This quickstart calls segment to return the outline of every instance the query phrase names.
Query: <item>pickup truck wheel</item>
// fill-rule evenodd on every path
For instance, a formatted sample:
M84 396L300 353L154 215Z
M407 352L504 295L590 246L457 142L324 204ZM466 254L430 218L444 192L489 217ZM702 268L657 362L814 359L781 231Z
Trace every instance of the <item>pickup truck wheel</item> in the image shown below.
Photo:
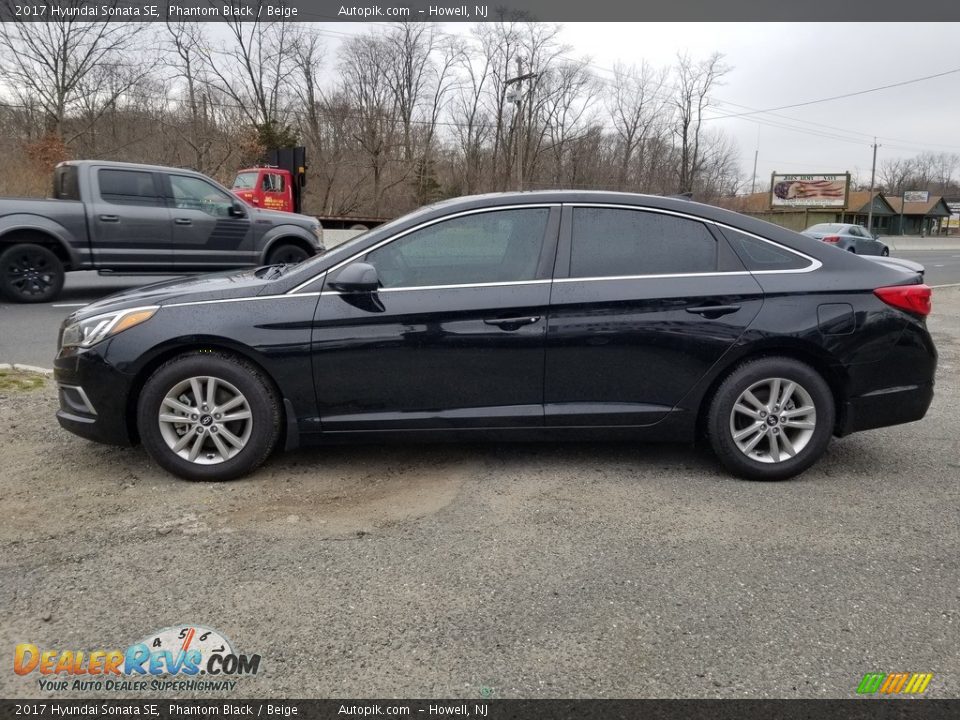
M267 264L271 265L276 264L296 264L308 258L309 254L303 248L292 244L284 243L279 245L270 252Z
M268 381L257 368L238 358L214 352L195 352L175 358L159 368L147 381L138 400L137 424L142 443L150 456L161 466L177 476L194 481L221 481L233 479L251 472L265 460L276 445L282 422L280 404Z
M52 251L45 247L30 243L21 243L6 248L0 255L0 292L13 302L30 303L47 302L54 299L61 292L64 282L65 274L62 262Z

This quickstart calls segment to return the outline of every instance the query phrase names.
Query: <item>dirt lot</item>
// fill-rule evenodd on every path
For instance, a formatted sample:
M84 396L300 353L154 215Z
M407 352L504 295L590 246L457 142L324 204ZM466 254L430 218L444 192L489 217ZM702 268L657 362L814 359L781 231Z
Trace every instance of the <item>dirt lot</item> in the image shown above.
M278 456L250 479L227 484L189 484L152 466L142 450L93 445L60 430L53 417L56 395L49 380L33 390L0 377L0 647L8 654L0 679L0 697L38 697L37 673L23 679L9 671L12 648L22 641L61 651L123 648L159 628L191 622L218 628L243 652L263 655L260 675L240 679L234 692L196 693L202 697L480 697L850 697L865 672L934 672L927 696L960 696L960 442L957 437L960 401L960 288L937 290L931 323L941 355L935 404L924 421L836 440L821 463L796 481L774 484L740 482L721 473L708 451L678 446L576 445L473 445L335 448Z

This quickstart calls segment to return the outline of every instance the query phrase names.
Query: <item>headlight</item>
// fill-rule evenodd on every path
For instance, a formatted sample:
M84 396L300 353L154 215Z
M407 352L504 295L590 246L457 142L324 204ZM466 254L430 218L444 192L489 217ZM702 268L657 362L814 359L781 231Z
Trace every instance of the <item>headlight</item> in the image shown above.
M156 313L159 307L154 306L127 309L91 317L66 326L63 331L61 343L61 347L77 346L82 347L89 347L105 339L148 320Z

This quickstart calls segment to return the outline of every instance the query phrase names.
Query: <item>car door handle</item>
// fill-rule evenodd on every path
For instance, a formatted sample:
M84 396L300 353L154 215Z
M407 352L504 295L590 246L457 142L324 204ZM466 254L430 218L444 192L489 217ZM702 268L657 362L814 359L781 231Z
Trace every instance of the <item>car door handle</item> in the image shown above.
M521 316L523 317L499 318L484 319L484 324L497 326L505 330L514 330L518 329L522 326L536 323L540 320L540 316Z
M120 219L118 215L102 214L98 218L103 222L112 222L114 223L119 222Z
M191 225L193 221L188 218L176 218L174 221L175 224L180 225Z
M741 305L721 305L709 305L694 307L687 307L686 312L694 314L699 314L708 319L713 319L736 312L741 309Z

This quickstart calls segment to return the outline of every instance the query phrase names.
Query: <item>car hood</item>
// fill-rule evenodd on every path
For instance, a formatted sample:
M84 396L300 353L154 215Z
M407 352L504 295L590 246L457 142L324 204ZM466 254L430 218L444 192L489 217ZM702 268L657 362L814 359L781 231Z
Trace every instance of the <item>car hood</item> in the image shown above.
M126 290L99 300L76 311L67 319L71 321L127 308L185 302L251 297L259 295L273 282L257 276L258 267L240 271L228 271L185 278L177 278Z
M253 206L248 206L247 210L251 215L253 220L266 221L273 225L292 224L304 227L308 229L319 222L316 218L303 214L271 210L260 208Z

